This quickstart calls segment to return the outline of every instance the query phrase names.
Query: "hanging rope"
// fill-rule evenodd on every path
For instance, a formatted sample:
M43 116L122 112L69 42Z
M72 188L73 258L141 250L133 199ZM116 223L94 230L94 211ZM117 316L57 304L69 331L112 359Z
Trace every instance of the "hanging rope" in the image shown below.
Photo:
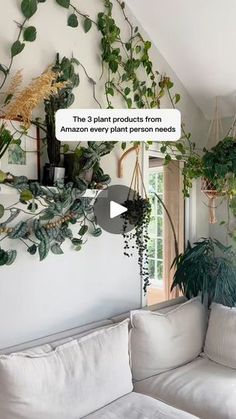
M134 191L136 196L140 195L141 197L144 193L144 195L147 200L147 194L145 185L142 172L139 161L140 149L138 146L135 151L136 151L136 157L135 164L132 176L129 192L128 196L128 200L130 197L131 191Z
M207 139L207 148L209 149L213 147L219 142L221 137L223 134L223 129L220 115L218 101L218 97L216 97L215 102L215 107L213 119L211 120L208 132Z
M208 179L202 179L201 190L206 196L208 198L209 216L209 223L214 225L217 221L216 214L215 208L216 210L216 198L220 196L219 192L216 189L213 183ZM210 124L208 132L207 148L209 149L215 146L220 140L223 130L219 112L218 99L216 96L215 105L214 116Z

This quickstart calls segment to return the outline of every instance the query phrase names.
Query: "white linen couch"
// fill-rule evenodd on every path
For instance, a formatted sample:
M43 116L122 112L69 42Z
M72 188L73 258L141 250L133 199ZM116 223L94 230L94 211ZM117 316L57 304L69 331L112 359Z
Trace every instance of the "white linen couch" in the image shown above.
M0 361L0 419L77 419L81 418L98 419L189 419L198 417L204 419L236 419L236 311L219 306L213 306L205 344L205 337L207 325L207 315L198 298L185 303L185 299L179 299L152 307L152 311L136 310L131 312L131 329L128 333L129 313L89 325L77 328L21 345L1 350ZM231 338L227 342L227 336L222 336L218 331L227 330L225 326L229 321ZM234 339L232 339L232 328L234 328ZM229 342L232 346L229 352Z

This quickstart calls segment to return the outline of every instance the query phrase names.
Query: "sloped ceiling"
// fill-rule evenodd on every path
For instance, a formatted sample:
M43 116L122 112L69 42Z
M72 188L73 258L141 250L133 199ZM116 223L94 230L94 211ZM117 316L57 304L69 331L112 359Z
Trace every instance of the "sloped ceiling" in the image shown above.
M187 89L189 93L207 118L212 118L215 97L219 96L219 105L221 116L226 117L234 115L236 111L236 12L236 0L144 0L125 0L131 10L160 52L168 62Z

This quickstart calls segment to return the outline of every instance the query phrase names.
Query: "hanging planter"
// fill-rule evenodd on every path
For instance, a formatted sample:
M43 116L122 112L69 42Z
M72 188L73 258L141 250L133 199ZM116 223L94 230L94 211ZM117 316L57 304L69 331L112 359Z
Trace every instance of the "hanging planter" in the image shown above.
M133 255L133 250L136 248L138 252L138 260L140 275L143 280L143 288L145 293L150 284L149 281L148 258L148 251L147 246L149 238L148 233L148 227L150 222L151 210L151 204L147 195L139 162L139 147L136 150L136 160L128 195L126 200L123 204L128 210L121 216L124 220L123 232L124 242L124 255L129 257ZM133 226L132 232L128 232L130 224Z
M215 209L216 209L216 198L220 196L220 192L216 189L212 181L204 177L201 181L201 190L205 195L208 199L209 215L209 223L214 225L217 221Z

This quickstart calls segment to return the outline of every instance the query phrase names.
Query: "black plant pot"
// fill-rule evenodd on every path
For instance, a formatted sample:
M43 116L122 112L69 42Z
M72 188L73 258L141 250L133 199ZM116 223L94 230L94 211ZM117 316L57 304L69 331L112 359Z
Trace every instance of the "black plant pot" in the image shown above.
M56 180L63 179L64 179L64 176L61 176L61 174L57 172L63 172L63 168L61 167L56 166L50 163L46 163L43 169L43 175L42 184L45 186L53 186Z
M73 153L68 153L64 155L64 159L65 175L65 181L68 182L72 182L73 180L74 169L75 159L75 154Z

